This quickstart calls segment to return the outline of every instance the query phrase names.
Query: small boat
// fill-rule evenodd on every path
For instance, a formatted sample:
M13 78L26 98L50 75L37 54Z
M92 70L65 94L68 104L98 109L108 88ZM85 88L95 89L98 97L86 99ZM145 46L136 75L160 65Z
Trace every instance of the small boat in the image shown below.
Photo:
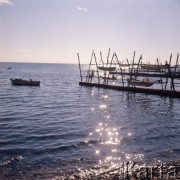
M141 69L152 70L156 70L159 71L157 70L167 69L168 68L167 65L162 65L148 64L142 64L141 67Z
M39 86L41 81L35 81L30 79L30 80L16 79L10 79L13 85L22 85L35 86Z
M98 69L104 71L115 71L116 69L116 67L110 67L102 66L98 66Z
M115 80L118 79L114 76L110 77L106 76L108 77L100 76L102 79L111 80Z
M127 81L128 85L139 86L149 87L153 85L155 82L150 81L147 77L147 79L138 80L133 78L127 78Z

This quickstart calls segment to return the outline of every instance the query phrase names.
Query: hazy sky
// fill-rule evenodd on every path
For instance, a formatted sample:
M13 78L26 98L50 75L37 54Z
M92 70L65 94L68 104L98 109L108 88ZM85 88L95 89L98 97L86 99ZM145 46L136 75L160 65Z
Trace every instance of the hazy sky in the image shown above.
M120 60L127 59L131 60L133 56L133 51L136 51L136 61L142 53L144 62L155 62L157 57L162 62L169 60L170 53L173 53L173 61L175 62L177 54L180 52L180 0L0 0L0 61L7 62L32 62L67 63L77 63L77 51L80 55L81 62L88 63L90 59L92 50L95 50L97 58L99 59L99 53L101 50L105 59L107 56L108 48L111 48L111 53L116 52Z

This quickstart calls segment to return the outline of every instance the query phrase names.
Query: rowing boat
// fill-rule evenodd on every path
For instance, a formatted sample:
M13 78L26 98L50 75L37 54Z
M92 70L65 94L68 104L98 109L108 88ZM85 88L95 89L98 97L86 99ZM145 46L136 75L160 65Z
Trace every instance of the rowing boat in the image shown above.
M13 85L24 85L35 86L39 86L41 81L35 81L30 79L30 80L16 79L10 79Z

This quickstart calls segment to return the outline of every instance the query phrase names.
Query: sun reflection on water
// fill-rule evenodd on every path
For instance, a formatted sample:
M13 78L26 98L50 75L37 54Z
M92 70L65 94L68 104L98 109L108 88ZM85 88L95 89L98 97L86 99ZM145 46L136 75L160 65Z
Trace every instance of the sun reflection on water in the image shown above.
M101 110L102 109L106 109L106 105L104 104L99 106Z
M102 95L102 98L106 99L110 99L111 98L107 95Z
M99 122L97 122L97 125L94 129L94 130L89 133L89 136L91 136L91 138L97 139L97 144L93 144L95 157L97 158L99 165L105 165L110 164L110 166L117 164L123 163L123 162L143 160L144 159L144 155L140 153L138 154L133 154L130 149L127 148L126 144L133 141L133 134L132 129L129 129L125 130L121 128L125 126L122 123L122 127L118 126L121 124L116 124L117 119L114 120L114 116L113 111L111 108L111 100L110 96L104 93L101 97L99 106L98 104L97 107L100 110L96 112L94 110L96 107L91 108L92 112L95 113L100 112L101 118ZM94 95L94 91L92 94Z
M99 154L101 152L98 150L96 150L96 154Z

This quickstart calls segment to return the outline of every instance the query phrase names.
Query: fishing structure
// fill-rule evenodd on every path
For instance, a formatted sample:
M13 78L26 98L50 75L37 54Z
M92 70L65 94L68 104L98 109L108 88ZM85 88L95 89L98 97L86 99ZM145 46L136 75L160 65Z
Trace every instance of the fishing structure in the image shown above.
M106 61L102 59L102 52L100 52L100 63L97 62L95 51L93 50L89 64L84 65L80 63L80 58L77 52L79 66L80 76L81 82L80 80L79 85L84 86L113 89L122 91L126 91L142 93L153 94L175 97L180 97L180 72L179 57L179 53L177 54L176 61L176 65L171 65L172 59L172 54L170 55L169 62L167 60L164 64L160 63L158 57L155 64L143 63L142 58L142 54L136 63L135 58L135 50L134 52L132 61L126 60L125 62L119 60L115 51L110 59L110 48L108 54Z

